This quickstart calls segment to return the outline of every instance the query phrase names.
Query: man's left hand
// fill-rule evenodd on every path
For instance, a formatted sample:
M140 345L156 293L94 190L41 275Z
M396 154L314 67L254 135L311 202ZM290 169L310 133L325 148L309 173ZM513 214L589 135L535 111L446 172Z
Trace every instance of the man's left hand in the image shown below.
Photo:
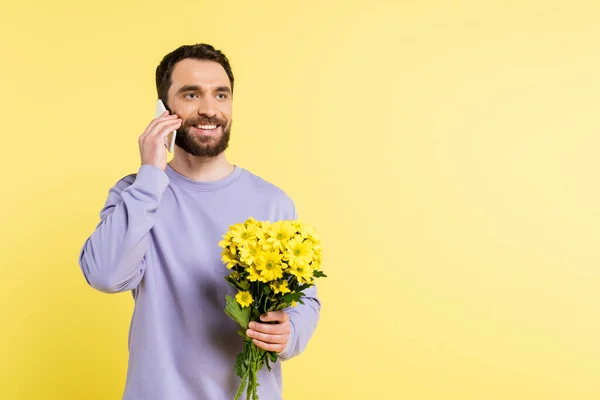
M246 332L247 336L253 339L253 343L258 347L268 351L273 351L278 353L284 350L289 340L291 330L291 326L288 315L284 310L269 312L260 316L261 322L277 322L272 324L268 323L250 322L249 328Z

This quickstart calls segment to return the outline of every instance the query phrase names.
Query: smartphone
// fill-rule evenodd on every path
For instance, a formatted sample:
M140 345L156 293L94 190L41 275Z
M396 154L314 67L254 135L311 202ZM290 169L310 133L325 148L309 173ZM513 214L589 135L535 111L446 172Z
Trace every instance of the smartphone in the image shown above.
M175 129L174 131L170 132L166 139L165 140L165 145L168 151L172 153L173 151L175 141L176 131ZM155 118L159 117L162 113L167 110L163 102L159 99L156 106Z

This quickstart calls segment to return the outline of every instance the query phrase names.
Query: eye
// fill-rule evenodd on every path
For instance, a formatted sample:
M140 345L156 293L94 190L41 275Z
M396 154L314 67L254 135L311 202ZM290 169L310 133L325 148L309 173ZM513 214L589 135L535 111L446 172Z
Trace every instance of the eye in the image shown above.
M228 98L227 94L223 93L219 93L218 95L217 93L217 99L222 100L226 100Z
M198 96L194 93L188 93L183 96L186 98L191 98L188 96L196 96L196 97Z

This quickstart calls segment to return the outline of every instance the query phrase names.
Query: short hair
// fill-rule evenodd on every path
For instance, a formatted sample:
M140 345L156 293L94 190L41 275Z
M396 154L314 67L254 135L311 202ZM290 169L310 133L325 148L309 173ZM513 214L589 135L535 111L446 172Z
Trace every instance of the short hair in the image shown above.
M213 61L219 63L224 69L229 79L233 94L234 80L234 76L228 59L220 50L216 50L212 45L201 43L192 45L184 45L166 55L161 61L156 70L156 85L158 97L166 104L168 96L168 91L172 83L172 73L175 66L179 61L189 58L194 59L208 61Z

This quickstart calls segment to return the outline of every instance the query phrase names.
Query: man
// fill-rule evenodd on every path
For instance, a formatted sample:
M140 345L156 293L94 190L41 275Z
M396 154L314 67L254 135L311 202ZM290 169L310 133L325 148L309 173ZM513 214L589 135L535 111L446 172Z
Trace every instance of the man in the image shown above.
M110 189L106 203L100 213L101 220L80 251L79 264L88 284L104 293L117 293L131 290L135 303L129 334L129 364L123 400L229 400L233 398L240 382L234 371L236 355L243 350L243 341L236 332L239 326L224 313L224 298L234 289L223 279L228 272L221 259L221 249L218 244L230 225L244 221L249 217L272 221L297 218L294 202L280 189L250 172L229 162L224 153L228 145L232 123L233 73L225 55L206 43L180 47L163 58L156 71L157 92L168 111L150 123L139 139L141 165L137 173L126 176ZM304 350L317 325L321 305L314 287L305 291L304 304L264 315L261 323L252 324L247 333L260 348L278 352L281 361L297 356ZM279 360L270 373L265 366L258 374L260 400L282 399L282 372ZM166 163L165 138L172 130L177 130L173 161Z

